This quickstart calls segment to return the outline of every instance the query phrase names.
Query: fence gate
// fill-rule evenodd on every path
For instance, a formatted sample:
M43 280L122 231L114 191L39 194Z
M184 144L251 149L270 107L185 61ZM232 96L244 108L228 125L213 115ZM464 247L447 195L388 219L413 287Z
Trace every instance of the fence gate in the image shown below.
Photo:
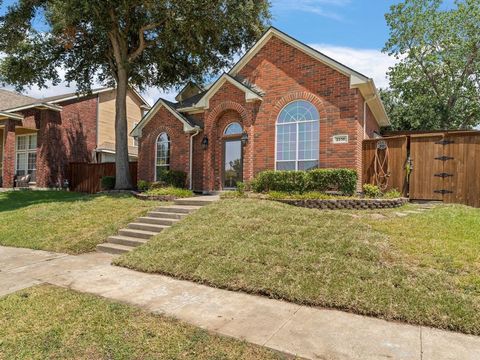
M460 203L480 207L480 134L462 133L452 133L429 135L411 135L410 151L413 167L410 177L410 199L419 200L438 200L450 203Z
M443 184L444 164L446 160L444 157L444 147L441 142L443 139L443 134L439 135L411 135L410 146L410 157L412 161L412 170L410 176L410 185L409 189L410 199L419 200L443 200L443 194L442 190L445 190Z

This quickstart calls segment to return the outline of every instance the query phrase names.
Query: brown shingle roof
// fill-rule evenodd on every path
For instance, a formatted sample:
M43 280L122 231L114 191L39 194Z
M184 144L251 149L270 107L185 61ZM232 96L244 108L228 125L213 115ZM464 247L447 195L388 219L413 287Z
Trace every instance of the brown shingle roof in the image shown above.
M38 102L38 99L20 94L16 92L4 89L0 89L0 110L5 110L14 108Z

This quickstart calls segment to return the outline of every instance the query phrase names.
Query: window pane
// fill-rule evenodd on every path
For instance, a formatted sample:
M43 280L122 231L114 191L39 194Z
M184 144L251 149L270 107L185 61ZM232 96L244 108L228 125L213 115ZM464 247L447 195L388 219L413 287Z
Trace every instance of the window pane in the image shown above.
M29 149L31 150L35 150L37 146L37 136L36 134L28 137L29 139Z
M289 162L277 162L277 166L276 169L279 170L295 170L295 161L291 161Z
M26 137L24 136L21 136L17 137L17 150L26 150Z
M36 168L36 154L35 152L31 152L29 153L28 154L28 170L35 170Z
M298 160L314 160L318 159L319 147L319 122L307 122L298 124L299 130L299 149Z
M313 169L318 168L318 161L299 161L298 164L298 170L309 170Z
M309 102L301 100L302 101L295 101L289 104L285 107L280 114L278 119L278 123L299 122L304 121L319 120L319 115L317 110L314 105Z
M277 160L295 160L296 148L296 124L286 124L282 125L277 125Z
M18 175L22 175L26 173L25 172L27 168L27 154L25 153L17 153L16 160L16 165L17 173Z
M241 125L240 124L235 122L228 125L224 132L224 135L231 135L242 134L243 130Z

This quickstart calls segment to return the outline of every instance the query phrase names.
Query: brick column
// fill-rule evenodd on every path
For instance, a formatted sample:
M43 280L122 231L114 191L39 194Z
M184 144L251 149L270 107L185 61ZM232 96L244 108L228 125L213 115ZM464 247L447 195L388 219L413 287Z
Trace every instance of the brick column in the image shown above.
M15 165L15 141L15 122L12 120L8 120L5 124L4 132L3 153L3 163L2 186L5 188L10 188L14 187Z

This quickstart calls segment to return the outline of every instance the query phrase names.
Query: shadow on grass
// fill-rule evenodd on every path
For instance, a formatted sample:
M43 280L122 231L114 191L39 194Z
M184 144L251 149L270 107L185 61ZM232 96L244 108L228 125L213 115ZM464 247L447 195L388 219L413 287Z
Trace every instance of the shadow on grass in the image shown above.
M0 193L0 212L11 211L33 205L41 204L54 203L58 202L63 203L81 201L90 201L101 196L106 197L120 197L131 196L126 194L109 194L93 195L84 193L80 193L63 191L49 191L27 190L19 190L15 191L9 191Z

